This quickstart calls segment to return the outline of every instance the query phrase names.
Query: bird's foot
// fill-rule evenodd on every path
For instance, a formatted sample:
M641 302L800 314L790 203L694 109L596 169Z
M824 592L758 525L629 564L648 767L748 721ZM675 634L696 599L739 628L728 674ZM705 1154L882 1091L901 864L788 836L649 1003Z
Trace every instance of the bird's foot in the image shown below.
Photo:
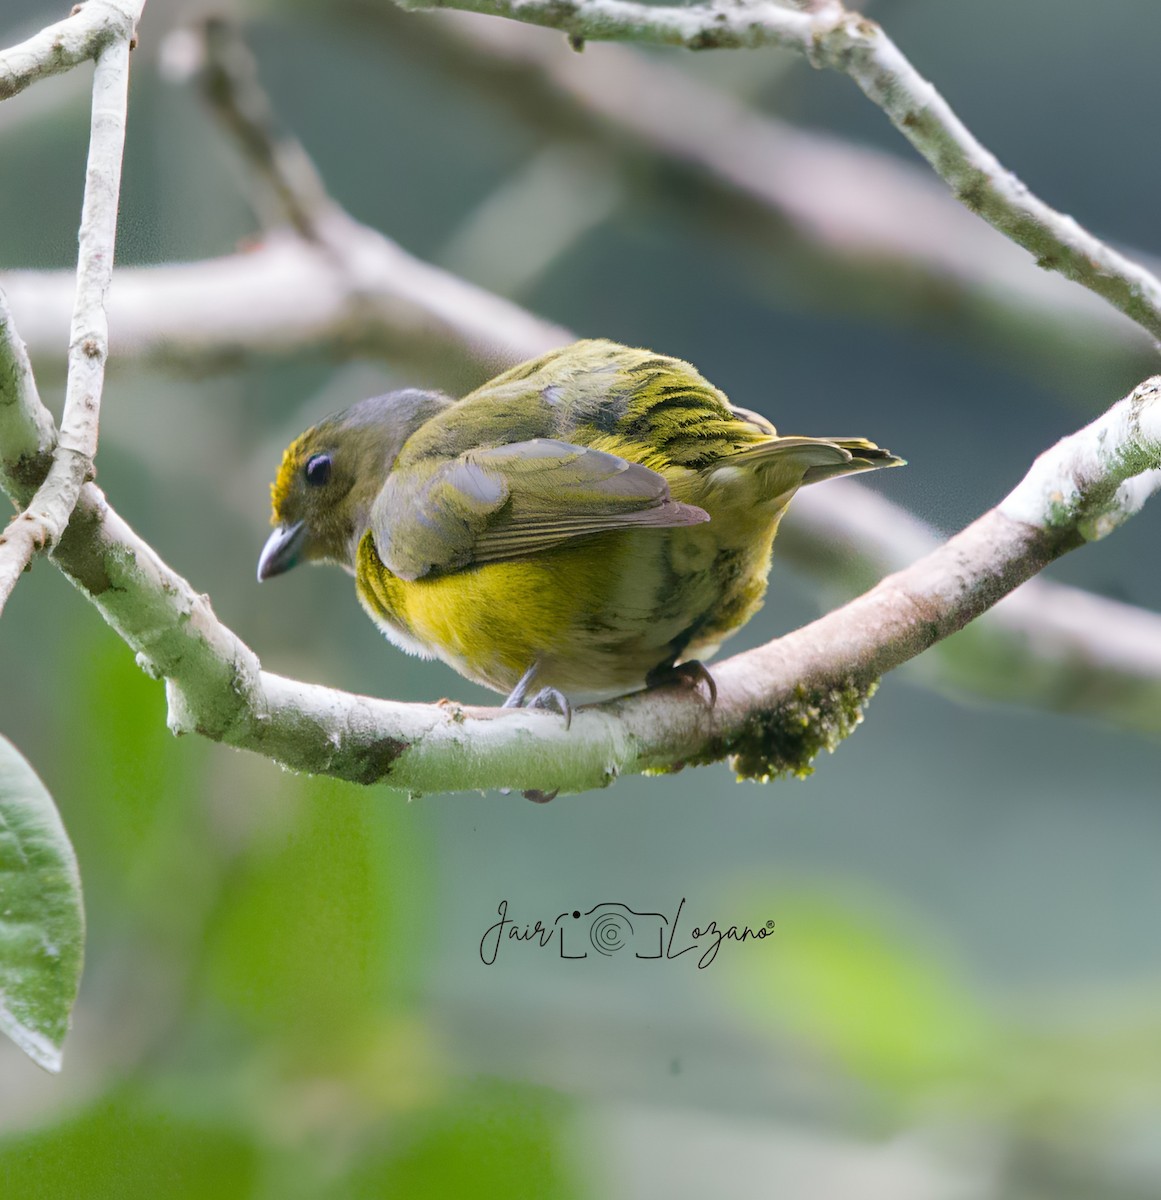
M700 661L691 660L676 664L668 664L652 669L645 678L647 687L670 686L678 686L691 691L699 691L704 684L709 709L715 708L717 700L717 685L711 673Z
M566 731L571 727L572 707L568 699L563 692L553 687L544 687L529 702L529 707L555 711L564 718Z
M529 703L529 707L557 711L564 719L566 732L570 727L572 714L571 705L565 695L556 688L547 687L540 690ZM524 790L522 794L527 800L540 804L548 803L556 797L560 789L558 788L548 792L536 789Z
M529 707L552 710L557 712L564 718L566 730L571 727L572 707L566 696L559 689L550 686L541 688L529 699L528 694L535 677L538 665L534 663L525 672L503 703L503 708L517 708L525 705Z
M527 703L527 707L553 710L559 713L564 719L566 731L571 727L572 707L565 694L555 687L544 687L538 690L531 699L527 699L529 690L535 678L537 666L534 662L525 672L503 704L504 708L519 708ZM558 788L550 792L534 789L527 789L522 792L523 796L530 801L541 804L551 802L559 792Z

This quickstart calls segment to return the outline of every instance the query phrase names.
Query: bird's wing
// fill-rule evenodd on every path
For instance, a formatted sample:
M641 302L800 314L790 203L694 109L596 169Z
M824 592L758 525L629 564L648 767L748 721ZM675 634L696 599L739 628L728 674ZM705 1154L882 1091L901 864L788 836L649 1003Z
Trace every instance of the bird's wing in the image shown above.
M546 437L501 446L470 450L445 461L430 459L390 474L371 511L371 528L379 558L392 573L406 580L463 569L473 565L535 554L581 536L636 527L677 527L708 521L705 510L672 500L666 480L655 471L606 452Z

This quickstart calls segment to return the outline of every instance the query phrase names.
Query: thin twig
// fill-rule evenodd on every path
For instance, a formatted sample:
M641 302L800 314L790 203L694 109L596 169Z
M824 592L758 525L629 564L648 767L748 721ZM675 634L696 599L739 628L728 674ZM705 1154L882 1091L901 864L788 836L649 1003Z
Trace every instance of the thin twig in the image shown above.
M768 0L744 4L715 4L686 8L647 5L619 0L398 0L404 8L464 9L561 29L575 40L615 40L683 46L689 49L779 47L804 54L812 64L846 72L927 160L962 203L1034 255L1039 266L1053 269L1098 293L1156 337L1161 337L1161 281L1034 195L971 134L928 80L924 79L877 23L834 2L820 3L803 12Z
M104 42L97 55L93 84L89 153L80 229L75 301L70 333L67 388L61 427L50 470L26 510L13 520L0 538L0 610L35 554L56 544L67 525L85 480L92 477L98 438L100 403L109 344L105 300L112 274L127 106L131 24L127 31Z

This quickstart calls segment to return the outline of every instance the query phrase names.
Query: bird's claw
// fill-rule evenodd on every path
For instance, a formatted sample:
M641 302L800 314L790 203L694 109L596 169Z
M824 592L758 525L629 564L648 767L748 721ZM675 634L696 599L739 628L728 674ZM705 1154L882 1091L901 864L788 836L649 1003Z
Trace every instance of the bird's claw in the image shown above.
M566 696L559 689L549 686L540 688L531 699L527 699L528 691L534 682L538 664L534 663L525 672L503 703L503 708L518 708L524 706L554 710L564 717L566 730L571 726L572 708Z
M674 664L656 668L647 675L646 684L651 687L664 686L678 686L688 690L699 690L704 685L710 710L716 706L718 694L716 682L704 664L696 660L689 660L678 664Z
M540 690L529 703L529 707L557 711L564 719L566 732L571 726L572 708L566 696L556 688L547 687ZM547 792L537 789L528 789L523 791L523 796L534 803L543 804L551 801L558 795L560 788Z
M528 789L523 791L522 794L526 799L536 803L543 804L552 801L558 794L560 789L558 788L550 792L546 792L536 789ZM500 794L506 796L511 794L512 789L505 787L499 789Z
M564 719L566 731L570 728L572 716L572 706L563 692L553 687L544 687L529 701L529 707L557 711Z

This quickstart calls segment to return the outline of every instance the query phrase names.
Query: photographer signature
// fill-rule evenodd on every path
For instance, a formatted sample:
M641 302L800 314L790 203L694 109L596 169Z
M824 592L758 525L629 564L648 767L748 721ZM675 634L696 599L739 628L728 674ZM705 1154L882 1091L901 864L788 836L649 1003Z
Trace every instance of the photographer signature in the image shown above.
M497 909L499 919L483 933L478 951L484 965L495 965L502 942L513 941L545 948L555 944L562 959L586 959L592 951L608 958L622 950L632 950L632 958L667 962L698 951L697 969L705 969L715 960L723 941L743 942L764 940L772 934L776 925L772 919L755 927L732 924L722 928L715 919L703 926L693 925L686 934L681 932L681 919L686 900L683 896L671 918L662 912L637 911L620 902L603 902L582 913L579 909L563 912L548 926L540 920L525 924L509 916L509 900L501 900Z

